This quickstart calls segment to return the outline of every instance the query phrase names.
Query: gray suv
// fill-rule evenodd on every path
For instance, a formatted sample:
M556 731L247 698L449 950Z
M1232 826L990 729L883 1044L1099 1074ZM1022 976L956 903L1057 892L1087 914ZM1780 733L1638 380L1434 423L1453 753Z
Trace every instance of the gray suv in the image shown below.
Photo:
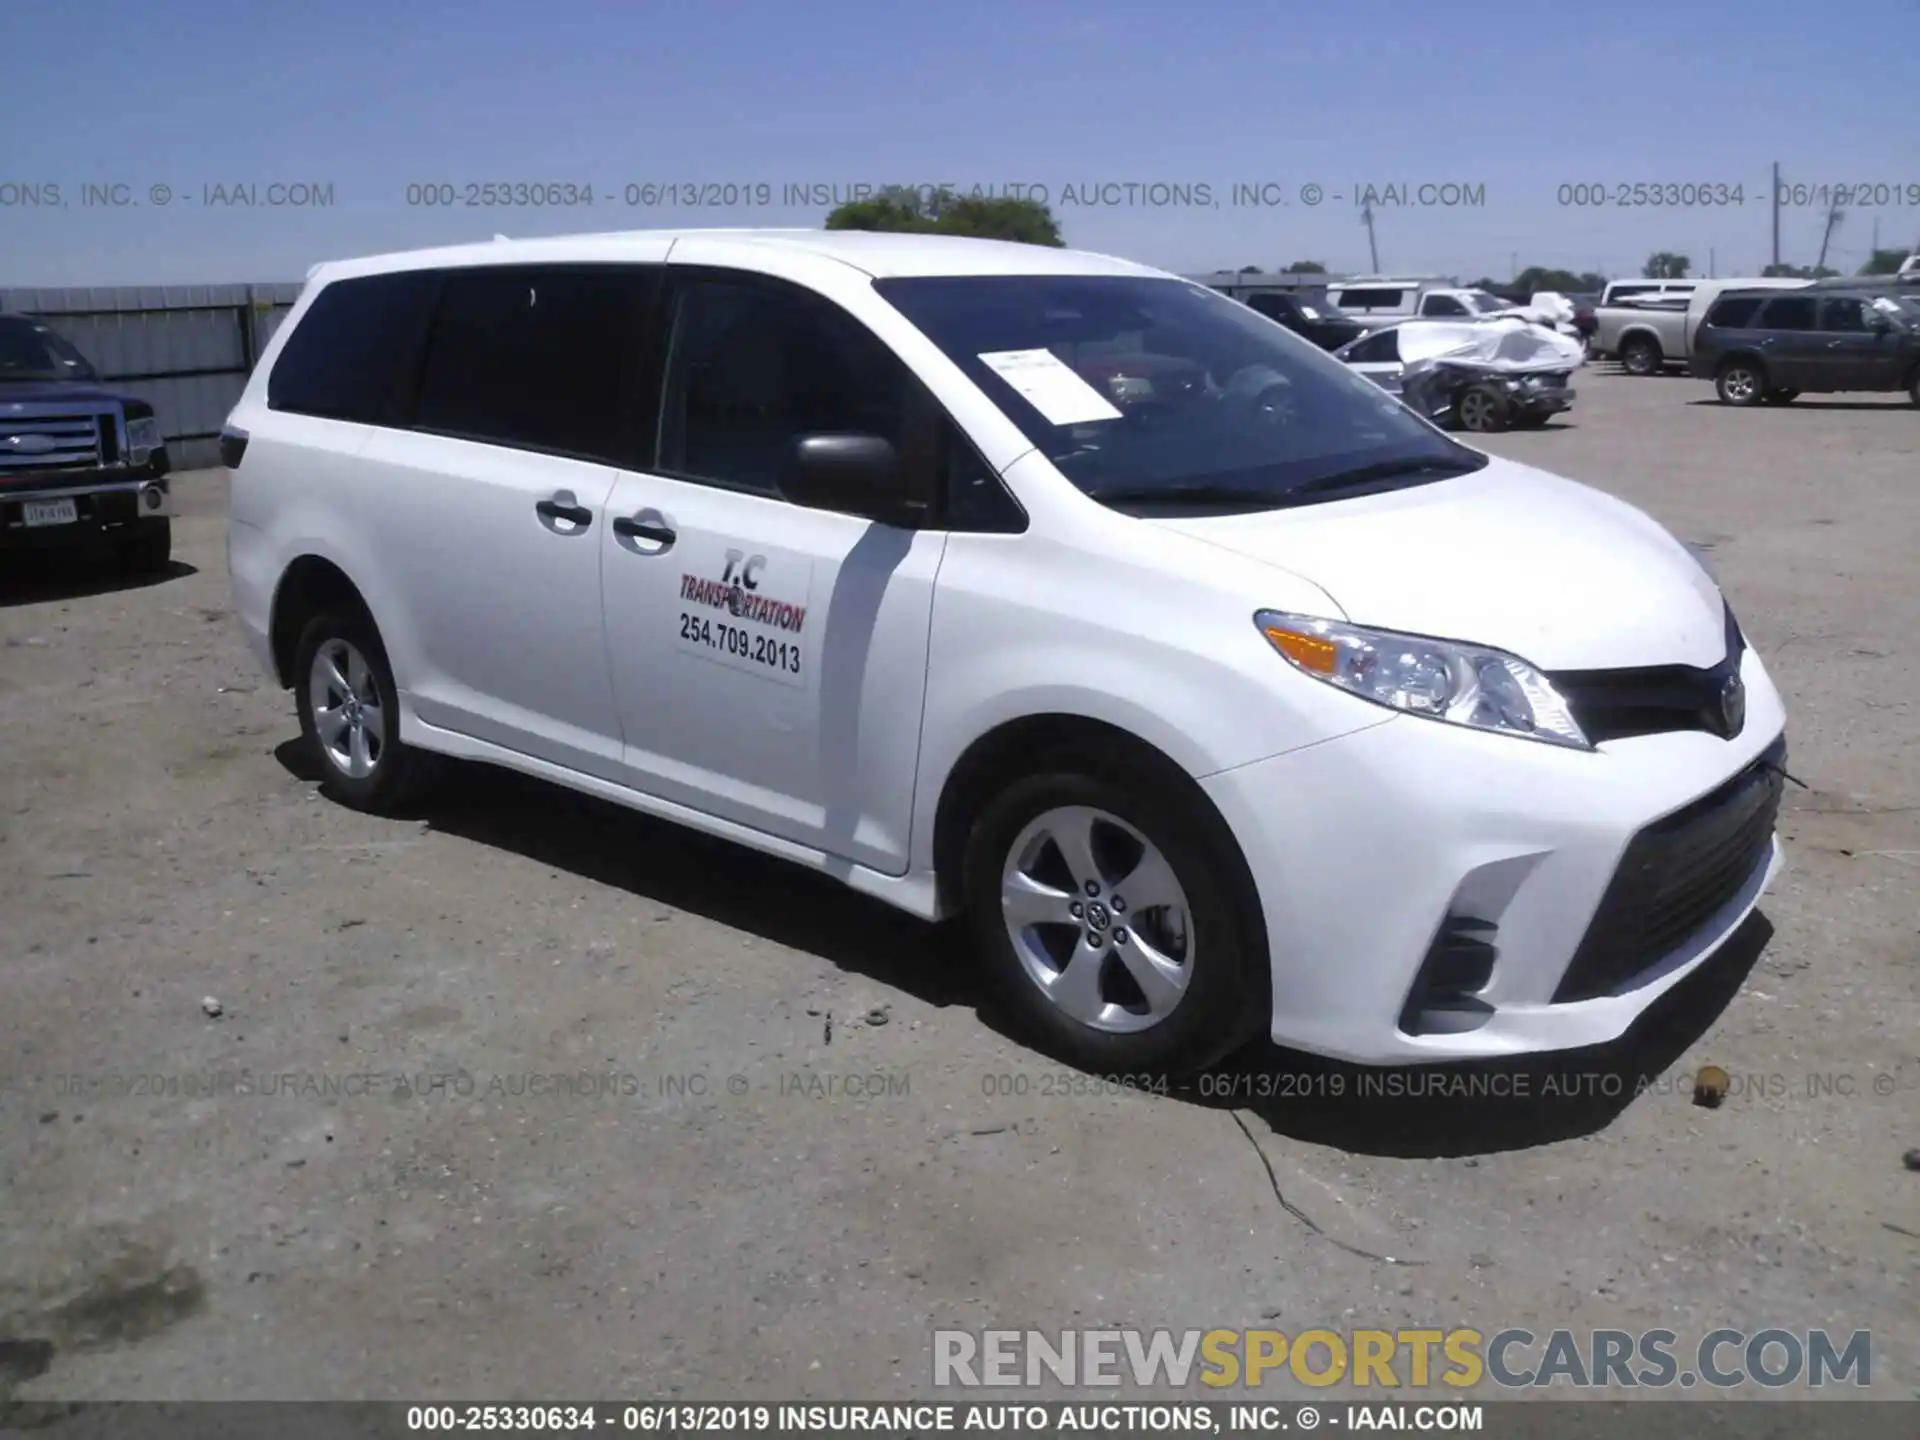
M1717 299L1696 333L1689 368L1695 377L1715 380L1720 399L1728 405L1785 404L1806 392L1905 392L1920 406L1920 296L1888 288L1864 286L1842 290L1728 291Z

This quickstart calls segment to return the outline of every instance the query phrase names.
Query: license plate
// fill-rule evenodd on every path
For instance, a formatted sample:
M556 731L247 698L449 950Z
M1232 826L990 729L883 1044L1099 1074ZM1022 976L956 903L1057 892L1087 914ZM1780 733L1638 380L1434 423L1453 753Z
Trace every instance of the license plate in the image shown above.
M51 501L23 501L23 518L25 526L34 527L76 523L78 518L76 502L70 498Z

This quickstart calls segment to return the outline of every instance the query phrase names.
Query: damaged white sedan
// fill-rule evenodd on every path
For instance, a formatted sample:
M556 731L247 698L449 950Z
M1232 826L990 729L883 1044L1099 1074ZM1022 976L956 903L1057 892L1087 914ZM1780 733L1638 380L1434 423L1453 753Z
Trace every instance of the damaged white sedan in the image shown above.
M1336 350L1334 356L1402 400L1426 418L1474 433L1541 426L1552 416L1570 409L1575 397L1571 375L1586 361L1582 343L1548 328L1517 319L1476 322L1408 321L1373 332Z

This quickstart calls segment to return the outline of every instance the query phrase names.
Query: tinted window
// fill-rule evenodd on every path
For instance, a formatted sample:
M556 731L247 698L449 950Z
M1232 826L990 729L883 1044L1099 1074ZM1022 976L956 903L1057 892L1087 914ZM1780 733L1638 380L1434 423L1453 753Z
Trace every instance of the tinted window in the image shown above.
M1815 328L1816 300L1809 296L1778 297L1767 302L1758 322L1760 328L1787 330L1811 330Z
M1437 294L1433 294L1426 297L1422 304L1421 313L1429 317L1449 317L1466 316L1471 313L1466 305L1455 297Z
M401 384L416 371L420 342L439 280L437 272L411 271L331 281L319 291L286 342L269 376L267 401L269 409L364 423L394 423Z
M79 351L43 323L25 318L0 317L0 379L33 380L93 380L98 377Z
M1352 493L1355 488L1424 483L1482 468L1487 459L1441 435L1361 375L1204 287L1172 279L1118 276L1022 275L882 279L874 287L952 360L1066 478L1097 500L1126 510L1260 510Z
M1603 303L1610 303L1646 294L1653 293L1660 288L1656 285L1624 284L1609 287L1603 296Z
M1820 313L1819 328L1825 331L1865 332L1871 329L1869 310L1865 303L1856 298L1844 297L1831 297L1822 301Z
M1338 304L1345 309L1361 308L1365 309L1394 308L1401 305L1404 292L1396 288L1349 288L1338 292Z
M1716 327L1735 329L1747 327L1764 301L1762 296L1738 296L1720 299L1709 312L1706 323Z
M1294 318L1294 307L1290 301L1284 297L1272 295L1254 295L1248 299L1247 304L1258 313L1282 323L1287 323Z
M679 291L662 408L658 465L663 471L761 492L776 493L778 476L798 438L811 433L846 432L878 435L902 446L907 375L904 366L880 341L838 306L795 288L743 280L701 279L685 282Z
M1345 359L1350 363L1392 363L1398 361L1398 330L1388 329L1354 343L1345 353Z
M646 277L633 268L570 269L524 266L449 272L432 328L414 423L419 429L518 448L620 462L625 456L630 395Z

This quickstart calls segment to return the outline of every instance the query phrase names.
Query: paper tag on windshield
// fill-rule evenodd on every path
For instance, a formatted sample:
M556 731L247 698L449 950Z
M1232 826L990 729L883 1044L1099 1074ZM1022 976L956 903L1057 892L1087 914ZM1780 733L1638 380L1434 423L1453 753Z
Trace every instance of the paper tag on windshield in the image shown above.
M1121 413L1082 377L1045 348L981 353L978 358L1011 386L1053 425L1064 426L1123 418Z

